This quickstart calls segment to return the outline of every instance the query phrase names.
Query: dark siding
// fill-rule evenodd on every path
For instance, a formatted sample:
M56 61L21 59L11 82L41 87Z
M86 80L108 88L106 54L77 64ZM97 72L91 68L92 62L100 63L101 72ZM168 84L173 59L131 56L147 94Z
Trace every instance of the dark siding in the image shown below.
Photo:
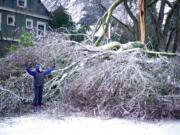
M38 2L38 0L29 0L28 3L29 1L28 5L28 9L32 11L34 13L36 13L42 15L49 16L49 14L44 6L41 2ZM31 6L32 5L34 6Z
M25 8L17 7L17 0L0 0L0 6L11 8L20 10L21 11L26 11L38 14L40 15L49 16L49 13L42 3L43 2L39 2L39 0L27 0L27 8Z
M12 35L16 35L15 32L17 28L15 27L17 26L11 26L7 25L7 16L8 14L13 15L15 16L15 20L17 21L16 14L10 12L0 11L2 15L2 33L3 37L15 37Z
M22 30L28 30L25 28L26 22L26 18L31 19L33 19L33 25L35 29L37 26L37 21L45 22L47 25L46 27L48 31L48 20L46 20L30 16L14 13L8 11L0 10L0 12L2 15L2 23L1 25L2 29L1 33L5 40L7 38L5 37L14 38L18 38ZM41 15L48 16L49 14L42 3L37 1L40 1L38 0L27 0L27 7L26 9L20 8L18 8L18 10L20 10L35 13ZM0 6L7 7L15 9L17 9L17 5L17 0L0 0ZM7 16L8 14L16 16L15 17L15 26L11 26L7 25Z
M36 29L37 25L37 21L41 21L47 23L47 26L46 26L48 29L48 21L46 20L33 17L25 15L17 14L5 11L0 10L0 12L2 15L2 33L3 37L5 37L18 38L20 33L22 30L26 30L26 18L34 20L33 21L33 25ZM11 26L7 25L7 16L8 14L16 16L15 17L15 26Z
M8 7L12 8L16 8L16 6L17 0L0 0L0 6Z

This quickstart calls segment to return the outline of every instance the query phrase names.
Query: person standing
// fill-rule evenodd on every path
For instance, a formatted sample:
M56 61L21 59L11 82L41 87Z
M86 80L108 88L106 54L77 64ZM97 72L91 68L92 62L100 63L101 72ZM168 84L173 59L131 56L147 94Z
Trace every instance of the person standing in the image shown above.
M54 70L55 66L55 65L52 67L50 67L45 70L43 70L41 64L36 64L35 69L36 70L34 70L26 64L26 70L32 77L33 75L33 83L34 97L33 104L35 113L36 111L40 111L41 109L42 101L42 97L44 85L45 81L44 80L47 75L48 75Z

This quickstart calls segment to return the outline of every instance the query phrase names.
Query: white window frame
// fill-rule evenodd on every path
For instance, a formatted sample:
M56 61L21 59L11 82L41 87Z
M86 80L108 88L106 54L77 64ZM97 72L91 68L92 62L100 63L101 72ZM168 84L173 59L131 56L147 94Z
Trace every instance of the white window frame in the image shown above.
M24 6L20 5L19 0L17 0L17 6L22 8L26 8L27 6L27 0L24 0Z
M41 37L45 37L46 35L46 23L45 22L37 21L37 36ZM39 25L43 25L44 27L44 32L43 30L44 34L43 35L39 35L39 31L38 27Z
M7 15L7 25L11 26L15 26L15 15ZM9 21L9 17L12 17L13 19L13 23L11 24L10 25L8 19Z
M2 13L0 13L0 32L2 29Z
M29 29L33 29L33 19L26 18L26 28ZM31 26L29 27L27 24L27 22L31 22Z

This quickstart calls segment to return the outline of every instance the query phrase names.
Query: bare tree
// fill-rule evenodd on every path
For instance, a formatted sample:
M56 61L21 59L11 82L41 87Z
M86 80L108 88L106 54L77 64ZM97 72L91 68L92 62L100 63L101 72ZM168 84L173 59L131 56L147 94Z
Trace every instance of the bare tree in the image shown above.
M98 39L96 40L95 45L98 46L99 46L100 43L102 39L104 34L107 32L109 23L110 23L112 16L113 12L119 4L123 2L125 0L116 0L111 6L108 10L103 16L101 19L101 24L99 25L103 26L104 30L103 28L103 31Z
M119 29L123 29L125 31L130 35L133 35L134 39L130 39L140 41L143 43L149 41L153 44L152 49L159 50L168 50L169 47L173 42L176 43L178 38L175 39L175 35L178 35L178 29L175 31L176 28L178 28L178 22L177 24L178 19L177 19L175 27L171 28L172 27L171 23L173 19L174 22L176 17L175 13L178 9L177 5L179 0L171 2L167 0L163 0L158 4L158 0L150 0L148 1L144 0L140 0L140 5L139 7L140 15L135 14L132 10L132 6L131 5L132 3L137 5L137 0L136 2L132 0L116 0L109 9L108 9L100 3L100 7L106 11L102 18L98 21L96 29L97 30L101 27L99 26L104 26L104 31L102 34L95 43L96 46L99 46L100 42L103 38L103 34L107 31L108 25L112 17L120 27ZM123 23L123 22L112 15L113 11L122 3L123 3L125 10L129 16L133 23L132 26L128 24ZM170 10L165 14L165 6L169 6ZM174 46L174 50L175 49L177 45L175 43ZM159 5L159 9L158 11L157 6ZM174 33L176 32L177 34Z

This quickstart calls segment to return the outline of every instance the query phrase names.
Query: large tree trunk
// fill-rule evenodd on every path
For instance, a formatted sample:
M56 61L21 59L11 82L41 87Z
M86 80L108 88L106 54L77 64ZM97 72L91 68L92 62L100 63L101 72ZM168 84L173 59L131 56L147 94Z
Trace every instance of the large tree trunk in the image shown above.
M140 32L141 37L141 41L144 45L145 41L145 0L141 0L140 7L140 26L141 34Z
M176 51L179 44L180 46L180 10L179 12L180 8L180 1L177 6L176 13L176 36L174 41L173 52L174 54Z
M167 16L164 27L163 33L166 37L168 34L168 32L171 26L171 18L172 18L176 8L178 4L178 2L174 3L174 4L168 13Z
M173 38L173 34L175 30L176 29L171 29L173 30L170 30L167 36L167 39L165 51L168 52L169 46Z
M146 7L148 8L148 13L149 17L147 21L151 21L149 22L149 26L147 26L148 32L148 37L152 38L152 40L151 40L153 44L153 49L158 50L164 50L166 46L166 40L167 42L166 37L168 36L164 34L162 28L163 28L165 27L162 27L164 18L164 10L166 2L166 0L162 0L158 2L162 2L160 4L160 9L158 13L156 6L157 6L157 4L158 0L150 0L146 2L148 2L148 3ZM150 32L152 33L149 33Z
M165 38L163 34L161 29L159 29L158 25L158 21L156 17L155 15L154 17L153 11L149 14L151 14L152 23L154 31L154 33L153 33L155 38L157 38L157 41L155 41L159 44L154 48L157 50L161 49L165 47Z
M160 30L162 27L163 22L164 18L164 12L166 1L167 0L162 0L161 2L160 13L159 11L158 22L158 26Z
M134 24L134 36L135 40L139 41L140 39L140 31L139 22L135 15L134 15L129 7L127 1L128 3L128 0L124 0L124 5L127 12L129 16L132 20Z

